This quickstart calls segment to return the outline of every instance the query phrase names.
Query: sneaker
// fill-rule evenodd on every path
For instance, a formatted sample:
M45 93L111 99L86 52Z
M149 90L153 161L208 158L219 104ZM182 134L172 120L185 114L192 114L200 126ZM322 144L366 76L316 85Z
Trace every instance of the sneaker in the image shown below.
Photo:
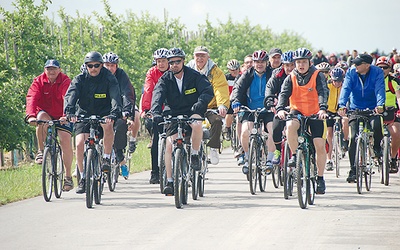
M237 161L239 166L244 164L245 163L244 154L240 155L237 159Z
M82 178L79 183L78 188L77 186L76 192L77 194L81 194L85 193L86 186L85 185L85 179Z
M349 175L347 179L347 182L350 183L355 183L356 181L356 172L355 168L351 168L350 172L349 170Z
M223 136L226 141L230 141L231 139L231 128L225 127L222 133L223 133Z
M172 196L174 195L174 191L173 182L168 182L166 186L165 186L163 190L163 194L165 194L167 196Z
M248 165L248 161L246 161L243 166L242 169L243 174L246 174L247 175L249 171Z
M274 168L272 163L271 161L267 161L266 164L266 171L267 175L271 174Z
M63 191L66 191L67 192L73 189L74 187L73 181L72 177L70 177L66 176L64 179Z
M244 152L242 147L240 145L238 148L234 153L234 157L237 158L241 156Z
M219 154L216 148L211 148L210 153L210 163L214 165L217 165L219 162Z
M390 163L390 168L389 173L397 173L398 171L397 159L392 159Z
M343 143L342 151L343 150L345 152L349 151L348 150L348 146L349 142L348 140L344 140Z
M297 158L296 155L292 155L288 162L288 166L292 167L296 167Z
M201 169L200 161L199 156L198 154L192 154L191 157L191 167L196 171L200 171Z
M332 161L328 161L326 164L326 170L329 171L333 171L334 167L333 169L333 165Z
M122 165L120 167L121 169L121 173L125 180L127 180L129 176L129 171L127 166L126 165Z
M277 150L275 150L274 153L274 157L272 161L272 163L276 165L280 164L281 155L281 151Z
M159 176L155 174L151 174L151 177L149 181L150 184L160 184Z
M132 141L129 141L129 153L134 153L136 149L136 140Z
M111 162L110 158L103 158L102 161L102 167L101 165L102 171L106 173L110 171L111 167Z
M323 179L317 179L317 185L316 194L325 194L325 188L326 190L325 184L325 180Z

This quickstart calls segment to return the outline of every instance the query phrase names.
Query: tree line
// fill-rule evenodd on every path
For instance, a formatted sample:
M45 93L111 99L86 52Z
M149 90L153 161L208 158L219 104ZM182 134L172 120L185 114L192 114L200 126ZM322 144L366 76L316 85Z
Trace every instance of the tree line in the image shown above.
M196 46L203 45L209 49L211 58L225 71L226 62L234 58L242 61L244 56L260 49L268 50L273 47L280 47L283 51L300 47L306 47L311 49L311 45L299 35L290 31L284 31L279 34L272 32L270 28L251 24L247 18L242 22L236 22L230 18L225 22L219 22L215 25L210 22L207 15L204 24L199 25L197 31L191 31L177 18L169 18L166 11L162 19L153 16L148 11L138 15L128 10L124 16L113 13L107 0L102 0L105 15L101 15L94 10L90 16L83 16L77 11L75 16L68 15L62 6L56 14L60 21L56 21L45 14L52 0L43 0L37 5L34 0L13 0L15 10L7 11L0 6L0 38L3 42L5 48L0 51L0 108L1 112L0 127L1 134L0 139L0 150L26 149L28 138L32 138L34 129L24 123L25 111L25 97L28 89L34 77L42 73L45 60L54 58L59 61L63 70L71 79L80 73L80 69L85 54L90 51L98 51L103 54L111 51L119 55L120 59L119 67L123 68L131 79L139 99L147 70L152 66L152 53L159 48L180 47L187 53L187 60L191 60L193 50Z

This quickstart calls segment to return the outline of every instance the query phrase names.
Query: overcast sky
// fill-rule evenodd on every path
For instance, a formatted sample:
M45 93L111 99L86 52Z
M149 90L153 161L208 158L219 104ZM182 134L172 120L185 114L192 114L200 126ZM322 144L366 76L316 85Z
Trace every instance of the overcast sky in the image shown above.
M124 15L128 9L138 14L146 10L152 15L162 20L166 9L170 18L179 17L181 21L190 30L196 30L198 24L204 24L207 14L214 25L217 25L218 20L225 23L230 15L234 21L240 22L247 16L252 25L259 24L263 27L269 27L274 33L280 33L285 30L294 31L303 36L316 49L323 49L324 53L337 52L343 52L347 49L356 49L361 52L366 51L370 52L378 48L388 53L395 47L400 49L400 31L398 27L399 22L400 0L249 0L199 0L195 1L189 0L169 0L165 1L155 0L109 0L112 12ZM94 11L104 13L102 4L100 0L52 0L53 4L49 8L49 14L56 13L62 5L70 15L76 16L76 9L81 14L90 14ZM0 0L0 5L8 10L12 8L9 0Z

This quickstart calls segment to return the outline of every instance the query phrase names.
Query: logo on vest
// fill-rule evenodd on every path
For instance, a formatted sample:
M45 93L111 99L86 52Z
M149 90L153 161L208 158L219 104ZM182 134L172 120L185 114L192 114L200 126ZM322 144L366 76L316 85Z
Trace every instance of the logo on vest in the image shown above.
M106 98L107 95L105 93L103 94L94 94L94 97L97 99L102 99Z

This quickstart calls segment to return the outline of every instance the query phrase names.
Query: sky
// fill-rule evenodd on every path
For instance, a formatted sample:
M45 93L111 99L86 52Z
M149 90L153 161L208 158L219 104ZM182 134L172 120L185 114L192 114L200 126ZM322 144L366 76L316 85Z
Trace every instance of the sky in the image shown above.
M225 23L230 15L234 22L241 22L247 17L252 25L260 25L264 28L269 28L275 33L279 34L286 30L295 32L304 38L316 49L322 49L325 54L342 52L349 50L357 49L359 52L379 50L388 53L394 48L400 48L400 32L398 28L398 13L400 9L400 0L249 0L200 0L196 1L188 0L146 0L109 0L112 13L124 15L128 9L137 14L147 11L153 16L163 21L165 9L169 18L179 18L181 23L185 24L188 30L197 30L198 24L205 24L206 16L215 26L220 22ZM104 8L100 0L53 0L47 14L57 16L57 12L62 5L68 14L76 18L77 9L81 15L90 15L94 10L102 15ZM11 0L0 0L0 5L7 10L12 10Z

